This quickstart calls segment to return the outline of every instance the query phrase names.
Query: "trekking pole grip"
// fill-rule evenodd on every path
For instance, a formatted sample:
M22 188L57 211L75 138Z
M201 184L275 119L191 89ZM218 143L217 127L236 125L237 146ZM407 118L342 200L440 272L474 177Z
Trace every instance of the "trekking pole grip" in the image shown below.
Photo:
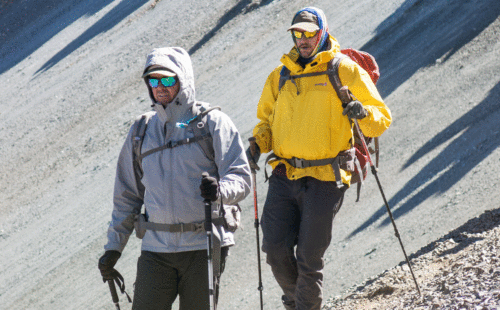
M211 200L209 199L204 199L205 209L205 230L207 231L211 231L212 229L212 214ZM210 176L209 175L208 172L203 172L202 174L202 178L206 178Z
M120 310L119 304L119 300L116 289L115 285L114 280L107 280L108 284L112 298L113 303L114 303L117 310Z
M256 153L260 152L260 151L256 142L256 138L254 137L250 137L248 140L250 144L249 148L250 152L250 156L253 158L249 158L249 163L252 173L254 173L258 170L260 170L260 168L257 164L258 159L255 159L254 157Z
M250 144L250 148L253 155L254 154L256 150L256 138L254 137L250 137L248 140Z

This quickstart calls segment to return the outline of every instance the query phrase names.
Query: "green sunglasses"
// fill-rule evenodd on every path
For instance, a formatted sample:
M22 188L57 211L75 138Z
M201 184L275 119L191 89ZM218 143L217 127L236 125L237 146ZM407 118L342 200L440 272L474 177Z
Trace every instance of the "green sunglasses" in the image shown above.
M174 77L168 76L169 77L164 77L159 79L157 78L149 78L148 80L149 84L152 88L156 88L160 85L159 84L161 80L161 84L165 87L170 87L175 85L177 81L178 80Z

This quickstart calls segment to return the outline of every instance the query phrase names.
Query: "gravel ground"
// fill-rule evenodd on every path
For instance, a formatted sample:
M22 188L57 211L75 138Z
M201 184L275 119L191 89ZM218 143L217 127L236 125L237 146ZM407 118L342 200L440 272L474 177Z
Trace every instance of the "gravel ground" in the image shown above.
M381 158L379 176L407 252L413 263L424 297L417 297L404 264L391 270L404 260L375 181L370 175L356 204L354 189L347 192L343 207L335 217L332 243L325 256L324 301L333 296L344 296L344 303L387 300L406 303L430 308L443 302L475 302L477 294L490 308L499 302L495 290L459 284L470 280L459 277L459 272L475 272L483 284L498 273L498 248L480 248L487 239L466 246L466 242L478 239L480 232L467 230L461 238L442 237L473 220L495 213L500 206L500 132L497 125L500 118L500 2L496 0L361 0L354 2L338 0L220 0L216 1L118 0L21 0L0 2L0 309L114 309L107 286L102 283L96 265L102 253L112 206L112 192L117 156L134 117L150 109L147 91L140 77L147 52L158 46L181 46L190 51L194 65L197 99L221 106L247 139L256 123L256 107L266 77L293 44L286 30L295 11L310 4L324 9L332 32L342 46L366 50L376 56L382 75L377 85L393 116L394 122L381 139ZM259 309L256 249L252 197L242 202L244 229L238 232L222 281L219 309ZM117 265L132 296L140 241L132 237ZM281 309L281 293L262 254L264 309ZM261 213L267 189L262 172L258 174L258 200ZM467 252L468 261L457 265L447 262ZM490 258L495 267L487 268L478 262ZM432 280L442 264L441 282ZM122 310L131 308L121 295ZM486 235L498 231L493 228L483 230ZM404 284L409 293L399 295Z
M367 280L363 283L347 291L344 296L338 296L328 300L322 309L342 309L346 310L367 309L472 309L485 310L500 309L500 284L498 280L500 276L500 209L486 211L480 216L469 221L455 230L411 255L410 260L420 291L419 295L407 264L401 264Z

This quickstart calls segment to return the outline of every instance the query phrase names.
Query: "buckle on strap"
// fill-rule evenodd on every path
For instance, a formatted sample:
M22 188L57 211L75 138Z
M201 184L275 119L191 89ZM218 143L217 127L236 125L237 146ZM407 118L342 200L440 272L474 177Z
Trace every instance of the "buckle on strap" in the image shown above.
M169 141L167 144L167 148L174 148L174 147L178 146L179 142L180 141Z
M305 159L304 159L293 157L289 160L286 160L295 168L303 168L308 167L305 165L306 161Z
M176 224L180 226L179 232L183 233L184 232L197 232L195 233L202 231L204 228L204 224L203 222L201 223L182 223ZM177 225L175 224L171 225L173 226Z
M193 223L192 225L194 226L194 230L192 231L196 232L196 233L201 231L204 230L204 222L202 223Z

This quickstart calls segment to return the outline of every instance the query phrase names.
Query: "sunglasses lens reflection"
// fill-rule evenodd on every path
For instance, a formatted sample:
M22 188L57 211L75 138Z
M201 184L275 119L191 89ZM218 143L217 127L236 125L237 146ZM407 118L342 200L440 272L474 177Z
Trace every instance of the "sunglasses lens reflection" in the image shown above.
M150 78L149 81L150 86L153 88L154 88L158 87L159 81L158 79Z
M294 36L298 39L301 39L304 34L306 38L311 38L315 36L317 32L318 31L310 32L306 31L302 32L298 31L294 30L296 31L293 31Z
M176 84L176 79L173 77L164 77L160 79L154 78L150 78L149 80L149 84L152 88L156 88L158 87L160 82L165 87L170 87Z
M175 85L176 81L177 80L173 77L163 77L161 80L162 85L166 87L170 87L174 85Z

